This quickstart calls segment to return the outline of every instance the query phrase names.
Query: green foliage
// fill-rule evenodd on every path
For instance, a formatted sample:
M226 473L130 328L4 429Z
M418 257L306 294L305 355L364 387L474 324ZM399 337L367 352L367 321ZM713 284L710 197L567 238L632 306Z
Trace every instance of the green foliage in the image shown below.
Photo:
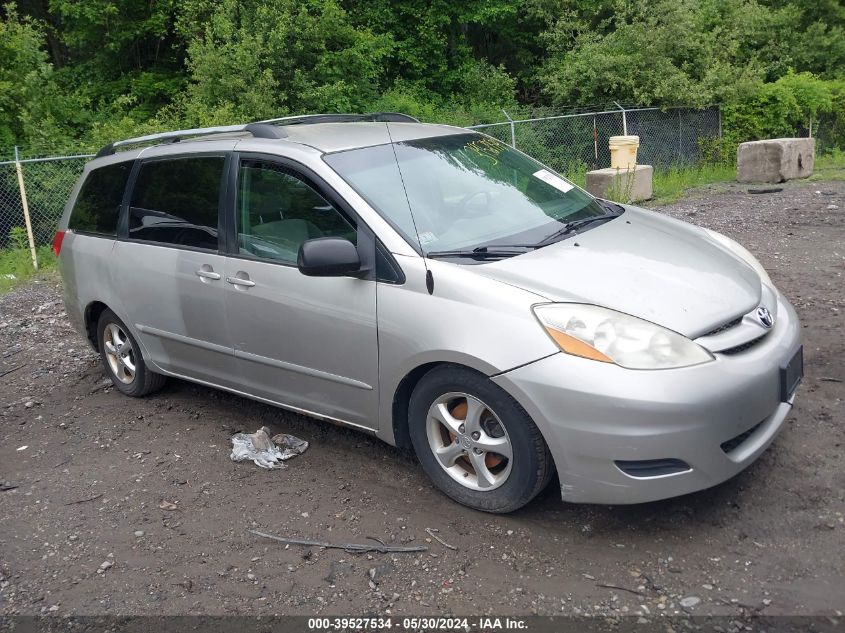
M815 181L840 180L845 180L845 150L839 149L833 149L817 156L814 167L814 173L808 180Z
M136 0L51 0L49 5L52 22L61 38L62 46L57 61L57 79L63 87L74 89L94 112L107 108L115 98L131 97L140 118L148 118L177 94L185 80L180 71L183 64L183 42L174 36L173 25L181 4L176 0L158 0L154 2L140 2Z
M28 236L25 228L20 226L14 226L9 232L9 243L13 249L26 249L28 246Z
M52 69L48 62L46 53L43 49L44 33L36 23L27 17L21 17L13 5L9 4L3 7L5 15L0 17L0 147L8 148L32 136L40 118L45 115L43 107L46 85L50 79Z
M570 106L608 105L613 101L661 106L725 104L726 144L705 148L714 160L724 160L738 141L815 126L824 148L845 144L845 6L837 0L264 0L19 0L0 9L0 154L18 144L30 154L90 150L111 140L163 129L314 112L400 110L424 119L461 125L502 121L502 108L514 117ZM557 148L539 127L523 131L520 146L560 169L579 162L590 164L589 138L569 148Z
M26 231L23 227L15 226L9 232L7 241L8 247L0 249L0 295L16 285L32 277L36 272L32 264ZM50 247L37 247L36 252L40 270L55 268L55 257Z
M604 197L610 200L627 204L633 202L631 195L635 181L636 173L633 169L627 168L623 171L617 167L612 184L604 193Z
M187 120L202 124L266 118L294 113L322 111L358 111L377 98L383 74L383 62L393 46L389 38L352 25L346 12L333 0L273 0L260 4L224 0L213 7L203 32L188 45L188 63L191 79L183 105Z
M690 189L696 187L713 183L734 181L736 177L736 169L733 164L725 163L705 164L697 166L677 166L656 169L653 176L653 198L649 205L654 206L671 203L678 200Z
M724 148L725 155L736 151L737 144L746 141L795 135L797 129L809 130L821 115L834 112L834 85L809 73L789 73L774 82L763 84L753 93L723 108ZM845 118L845 107L837 114ZM839 102L841 108L845 103Z
M644 104L704 106L711 103L733 99L747 91L777 69L782 57L771 37L772 32L785 33L796 17L794 8L771 9L758 4L756 0L648 0L641 2L618 2L585 3L582 10L563 10L543 36L549 47L549 55L540 72L542 87L556 104L603 104L615 101Z
M492 66L509 75L507 83L513 82L512 77L525 77L541 51L537 37L541 24L529 14L529 3L504 0L465 0L458 2L447 0L345 0L344 5L355 23L389 37L396 45L386 62L387 75L414 83L441 96L461 95L467 87L466 82L475 83L469 75L478 71L484 72ZM509 97L512 93L512 86L500 86L510 91L501 96ZM488 92L480 101L489 102L491 96ZM494 78L488 85L495 86L498 79ZM501 97L496 93L494 103Z

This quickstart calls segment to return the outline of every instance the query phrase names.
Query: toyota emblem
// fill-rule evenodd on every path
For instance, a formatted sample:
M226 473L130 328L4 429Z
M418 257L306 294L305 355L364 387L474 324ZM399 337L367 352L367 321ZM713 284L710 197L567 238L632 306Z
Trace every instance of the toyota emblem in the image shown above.
M763 326L767 329L773 327L774 319L770 311L765 307L762 306L757 308L756 314L758 319Z

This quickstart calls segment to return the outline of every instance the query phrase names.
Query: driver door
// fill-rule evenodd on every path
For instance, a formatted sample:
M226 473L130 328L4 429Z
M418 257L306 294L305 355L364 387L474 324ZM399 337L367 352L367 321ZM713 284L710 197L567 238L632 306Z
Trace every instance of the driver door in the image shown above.
M225 306L236 362L247 392L289 407L371 429L377 429L377 398L378 354L375 281L350 277L305 277L295 265L300 245L306 240L321 237L341 237L356 243L359 235L354 218L333 203L325 185L291 165L264 158L240 158L234 209L235 243L226 260Z

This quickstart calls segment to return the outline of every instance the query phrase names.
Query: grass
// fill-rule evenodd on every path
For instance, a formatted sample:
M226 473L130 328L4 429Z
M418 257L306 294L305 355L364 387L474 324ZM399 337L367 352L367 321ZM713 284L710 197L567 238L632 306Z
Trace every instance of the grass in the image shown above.
M682 167L656 168L653 177L653 188L654 194L651 204L659 205L674 202L681 198L688 189L714 183L734 181L736 177L736 166L728 164L711 164L698 166Z
M1 295L18 285L45 271L55 269L56 259L50 246L42 246L37 248L37 257L39 265L39 271L34 271L29 250L16 248L0 249L0 295Z
M813 175L808 179L812 181L841 180L845 180L845 150L840 150L836 149L825 153L816 157Z
M661 168L655 168L653 179L653 198L649 201L650 205L668 204L676 201L682 197L688 189L708 184L735 180L736 174L736 166L724 164ZM583 188L586 186L586 174L581 171L565 174L566 178Z

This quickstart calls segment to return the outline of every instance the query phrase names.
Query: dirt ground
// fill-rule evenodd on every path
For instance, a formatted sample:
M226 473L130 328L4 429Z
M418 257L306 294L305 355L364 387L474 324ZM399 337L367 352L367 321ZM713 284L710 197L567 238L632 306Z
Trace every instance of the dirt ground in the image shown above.
M218 391L172 379L161 393L141 400L126 398L107 385L96 356L66 322L57 281L32 282L0 299L0 615L54 613L61 614L633 614L649 620L685 610L697 614L835 614L845 611L845 454L843 443L845 264L845 182L787 184L782 192L751 195L748 186L724 185L701 190L661 212L726 233L757 254L775 282L796 306L804 326L806 377L785 430L758 462L733 480L709 490L673 500L636 506L605 507L563 504L555 481L533 504L510 516L492 516L460 507L432 488L413 458L360 433L318 422ZM312 446L283 470L269 471L229 460L231 434L263 425L307 439ZM351 554L342 550L290 547L247 533L250 528L280 535L346 543L377 537L386 543L430 545L429 552L409 554ZM424 529L433 528L456 552L431 539Z

